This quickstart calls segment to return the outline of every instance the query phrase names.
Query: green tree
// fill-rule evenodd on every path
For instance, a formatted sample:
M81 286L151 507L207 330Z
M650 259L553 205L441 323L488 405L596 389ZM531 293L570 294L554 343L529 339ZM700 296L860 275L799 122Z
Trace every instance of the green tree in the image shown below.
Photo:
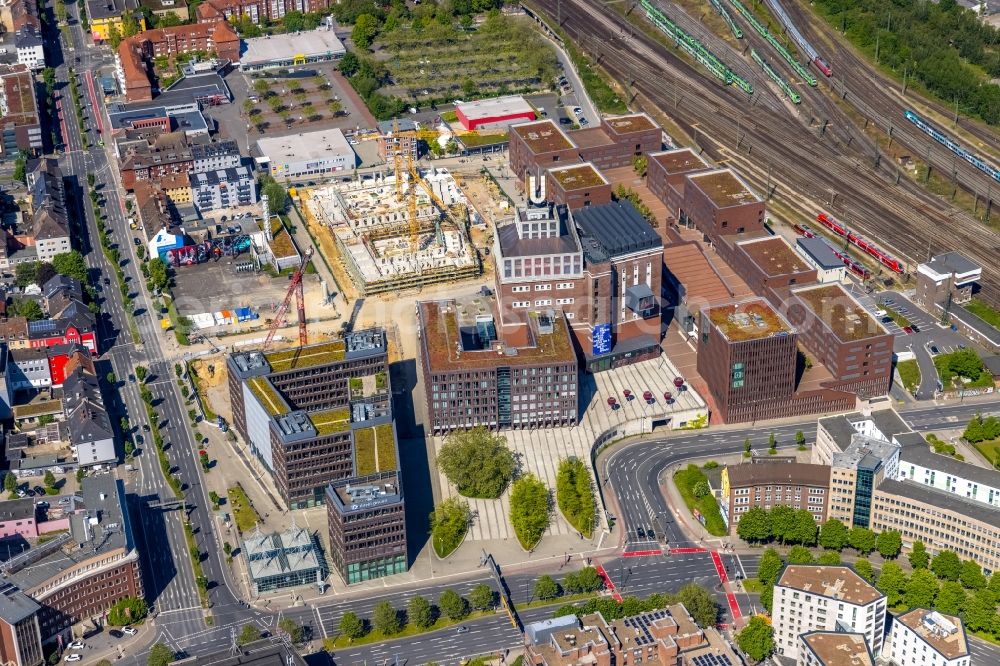
M876 549L883 558L888 559L893 559L897 557L901 549L902 543L901 536L899 532L895 530L887 530L878 534L876 541Z
M749 436L747 436L744 441L744 452L745 456L752 453L752 447L751 442Z
M339 625L340 632L350 640L355 640L362 637L365 633L365 626L363 621L359 618L357 614L351 611L347 611L341 617Z
M806 435L800 430L795 433L795 438L796 444L800 449L805 447L806 443Z
M784 565L784 564L777 551L772 548L769 548L764 551L758 564L758 578L765 587L773 586L777 579Z
M302 627L290 618L285 617L278 624L278 628L283 632L288 635L289 639L294 645L302 642L304 637L304 632Z
M494 591L488 584L477 584L469 593L469 601L474 610L480 611L484 611L492 607L494 602Z
M148 369L144 366L135 366L134 373L139 382L144 382L148 375Z
M536 581L533 588L533 593L534 597L540 600L548 600L556 598L561 595L561 589L558 583L549 575L542 575Z
M979 564L972 560L967 560L962 562L959 579L963 587L973 590L977 590L986 587L987 581Z
M884 564L881 569L876 584L876 588L887 596L887 605L891 607L899 605L903 598L903 594L906 589L908 583L908 579L898 564L890 561Z
M4 487L7 492L12 493L16 492L18 484L16 476L12 472L7 472L4 477Z
M550 492L544 483L531 474L527 474L513 482L510 497L510 515L511 523L522 547L528 550L533 549L541 539L550 522L550 509L551 505Z
M604 581L597 571L595 567L586 567L576 572L571 572L564 577L563 584L568 592L573 594L580 593L584 593L596 591L604 587Z
M745 541L753 543L761 542L771 538L772 532L772 526L771 517L767 511L761 507L751 507L746 513L742 514L737 525L737 535Z
M260 640L261 636L260 630L253 624L248 623L242 626L241 632L237 639L237 644L241 646Z
M16 286L23 288L37 283L37 274L40 262L24 262L15 266L15 282Z
M445 616L451 620L456 621L463 619L468 615L468 602L454 591L449 589L441 593L438 600L438 607Z
M13 175L14 180L26 184L26 156L23 154L19 154L15 161Z
M828 566L836 566L842 564L841 560L840 553L836 551L824 551L817 559L817 564Z
M29 298L15 297L10 304L9 311L11 315L23 317L29 321L37 321L44 318L45 314L38 302Z
M919 569L914 571L906 585L905 592L905 602L910 608L922 607L931 608L938 591L938 580L932 572L925 569Z
M789 536L789 540L806 545L815 545L817 538L817 524L811 512L805 509L799 509L795 511L794 518L793 529Z
M457 497L451 497L442 501L430 515L431 533L435 549L439 556L445 556L451 553L462 542L471 519L471 513L468 503Z
M455 432L448 436L437 457L437 465L452 484L456 485L460 494L469 497L494 499L500 496L506 488L513 476L515 468L515 460L512 452L506 447L506 437L492 433L483 427Z
M774 649L774 630L770 623L758 615L751 618L747 625L736 635L736 643L742 651L755 662L759 662L770 656Z
M788 563L801 565L813 563L813 559L812 554L808 548L800 545L796 545L791 548L788 554Z
M108 613L108 621L111 625L118 626L122 626L140 622L148 615L148 606L144 599L136 597L125 597L113 604Z
M108 38L107 40L113 51L117 51L118 48L123 38L121 33L118 28L116 23L112 23L108 30Z
M870 529L861 527L853 527L849 532L848 539L849 545L861 554L866 555L875 550L877 537Z
M967 601L967 595L964 589L960 583L952 581L945 581L938 592L935 604L935 610L950 615L958 615L963 611Z
M875 579L874 569L870 561L864 558L860 558L854 562L853 567L856 573L869 583L872 583Z
M711 489L707 481L700 481L695 484L692 490L694 497L699 498L706 497L711 493Z
M773 431L769 435L768 444L768 448L771 449L775 449L776 447L776 437Z
M925 546L922 541L917 540L913 544L911 550L908 556L908 561L913 569L926 568L928 567L930 558Z
M286 13L284 17L282 17L282 23L286 31L290 33L302 31L305 26L304 14L299 11L291 11Z
M689 583L680 589L677 596L678 601L683 604L697 624L703 628L715 627L718 619L719 609L713 593L693 583Z
M372 624L373 628L384 636L391 636L397 634L402 628L398 612L389 601L381 601L374 607L372 615Z
M588 539L592 535L596 517L596 505L590 475L583 460L573 457L560 462L557 475L556 488L557 504L560 510L570 523Z
M987 588L975 591L967 602L963 618L967 629L973 631L985 631L990 632L994 631L997 625L996 598Z
M992 592L997 599L1000 600L1000 573L995 573L990 576L989 581L987 585L987 589Z
M54 475L51 470L46 470L43 478L45 486L49 488L54 488L56 484L56 479Z
M79 251L74 250L59 254L54 256L51 262L53 267L59 274L71 277L83 284L88 283L88 270L83 256Z
M147 666L167 666L175 660L175 653L167 645L158 642L152 646L147 658Z
M820 528L819 535L819 542L821 546L827 549L839 551L843 549L848 543L849 539L849 533L844 523L835 518L827 520Z
M169 285L169 277L166 264L158 257L151 259L146 265L149 273L150 282L155 289L162 291Z
M931 569L936 576L942 580L957 581L961 574L961 560L955 552L948 550L943 550L934 557L931 562Z
M418 595L411 598L407 605L407 617L408 623L420 629L426 629L434 623L433 610L430 603L423 597Z
M779 543L784 544L789 539L789 535L794 531L795 523L795 511L792 507L784 505L774 506L770 511L771 533Z
M370 14L361 14L357 19L352 30L351 36L352 40L359 49L365 50L369 49L379 30L379 20Z
M288 193L284 186L274 181L270 181L262 189L262 193L268 197L268 210L271 215L278 215L284 213L288 205Z
M648 161L646 157L641 155L633 157L632 165L635 172L640 178L645 177L648 169Z

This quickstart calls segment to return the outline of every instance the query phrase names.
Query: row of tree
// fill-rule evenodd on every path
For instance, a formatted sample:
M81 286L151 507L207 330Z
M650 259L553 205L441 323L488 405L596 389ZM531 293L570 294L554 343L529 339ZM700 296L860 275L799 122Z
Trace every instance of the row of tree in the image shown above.
M436 604L432 604L424 596L414 596L408 601L405 611L395 608L390 601L381 601L373 608L371 618L362 618L352 611L347 611L341 616L339 627L341 635L353 641L363 637L371 631L377 632L383 637L389 637L400 633L405 626L409 625L420 631L426 630L436 623L442 616L451 621L459 621L467 617L472 610L485 611L496 606L496 593L488 584L479 584L470 590L468 598L463 597L453 590L446 590L440 595Z
M985 418L980 414L977 415L971 419L963 433L962 437L967 441L971 443L977 443L990 440L1000 439L1000 419L994 416L989 416Z
M741 516L736 529L739 537L753 544L774 540L781 544L797 544L805 546L819 545L828 550L838 552L849 546L864 556L877 550L882 557L889 559L897 557L902 547L901 533L894 530L887 530L877 534L868 528L856 527L849 529L838 519L830 519L818 527L813 516L808 510L779 505L769 510L754 506Z
M598 597L578 605L568 604L560 607L554 612L553 617L576 614L579 618L599 611L606 621L630 617L678 603L683 604L694 621L703 628L714 627L718 621L720 609L712 592L692 583L684 586L675 594L655 593L643 599L630 596L624 598L620 603L609 597Z

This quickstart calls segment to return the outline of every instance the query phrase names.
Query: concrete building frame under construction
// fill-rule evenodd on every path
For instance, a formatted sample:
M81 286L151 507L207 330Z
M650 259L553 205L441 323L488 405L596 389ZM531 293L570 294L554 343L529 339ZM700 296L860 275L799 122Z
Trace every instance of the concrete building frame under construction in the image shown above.
M448 171L431 169L419 172L420 184L406 171L400 171L398 184L395 172L379 173L302 192L307 213L331 228L342 261L358 290L365 295L396 291L472 277L481 273L481 262L468 235L466 221L468 210L465 197Z

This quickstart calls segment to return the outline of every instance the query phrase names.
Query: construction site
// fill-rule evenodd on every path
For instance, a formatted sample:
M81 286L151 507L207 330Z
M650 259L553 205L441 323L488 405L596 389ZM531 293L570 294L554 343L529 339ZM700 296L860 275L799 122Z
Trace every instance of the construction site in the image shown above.
M331 230L341 260L360 295L402 291L427 285L475 277L482 272L481 261L469 235L470 207L454 176L445 169L418 170L410 160L397 155L394 167L388 171L359 177L350 181L299 191L305 214Z

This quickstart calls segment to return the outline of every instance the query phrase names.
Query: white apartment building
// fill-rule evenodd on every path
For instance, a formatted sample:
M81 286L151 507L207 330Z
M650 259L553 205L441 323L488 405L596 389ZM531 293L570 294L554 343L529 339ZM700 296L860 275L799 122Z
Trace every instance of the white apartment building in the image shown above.
M847 663L851 666L875 666L876 663L864 635L857 633L850 633L819 631L803 633L799 638L799 648L796 666L843 666Z
M924 438L918 433L908 433L897 437L903 448L896 478L901 481L910 481L956 495L962 498L1000 508L1000 472L950 458L933 452Z
M775 585L772 612L776 653L792 659L798 660L802 634L817 631L836 631L861 633L876 658L881 652L886 616L886 597L847 566L807 566L793 565L785 568Z
M966 636L962 622L958 617L945 615L925 609L915 609L893 619L886 651L889 661L896 666L970 666L971 660Z

